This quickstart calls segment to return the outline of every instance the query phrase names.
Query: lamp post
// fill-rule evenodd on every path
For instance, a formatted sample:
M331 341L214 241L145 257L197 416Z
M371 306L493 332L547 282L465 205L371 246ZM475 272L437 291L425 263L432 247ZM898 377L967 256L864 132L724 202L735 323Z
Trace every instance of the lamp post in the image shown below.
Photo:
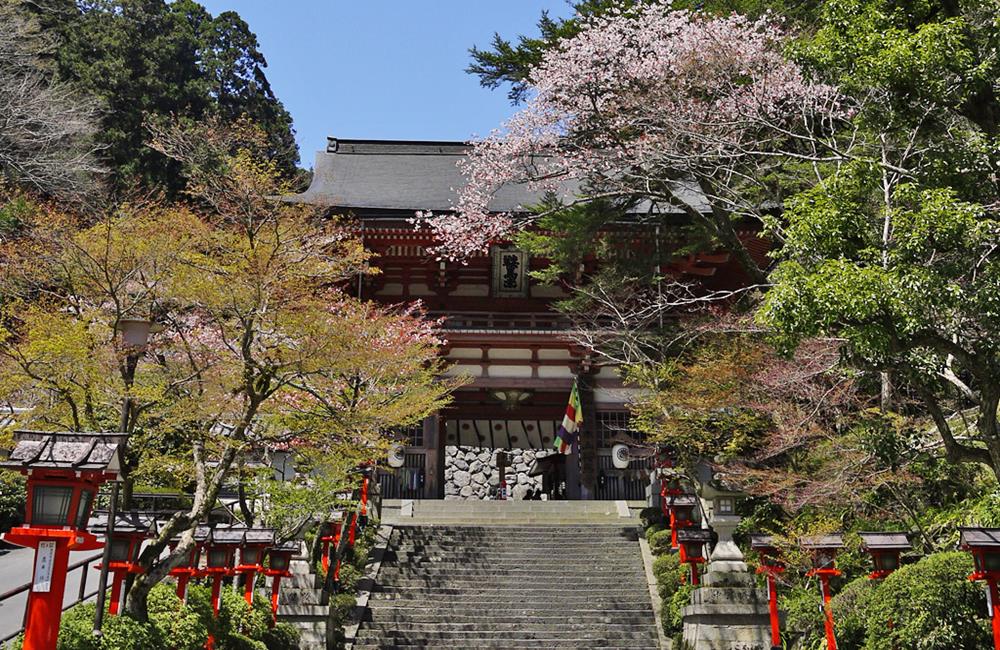
M678 533L680 530L694 526L694 512L698 504L697 497L692 494L679 494L670 496L667 498L667 507L669 515L669 521L671 532L671 541L673 549L678 549L679 538Z
M269 559L269 566L264 572L266 576L272 577L272 588L271 599L272 617L271 626L275 623L278 608L280 585L281 578L292 576L289 570L292 555L299 550L299 543L294 541L288 541L271 548L268 553Z
M24 650L55 650L58 634L70 551L101 548L101 542L85 529L97 491L101 483L118 478L121 467L121 449L127 437L122 434L19 431L14 433L16 445L8 459L0 463L0 467L18 470L27 476L27 492L26 523L4 534L5 541L35 549L34 573L27 603Z
M273 546L275 539L274 529L247 529L244 538L244 543L240 553L240 561L235 570L237 574L243 575L245 580L244 595L247 604L252 606L255 582L257 573L263 570L263 562L267 547Z
M711 542L711 531L706 529L683 528L678 531L679 550L681 562L689 564L691 580L690 585L695 586L699 585L699 576L698 565L706 562L706 557L704 551L704 545Z
M842 574L835 566L835 559L838 551L844 547L841 534L830 534L820 536L806 537L800 540L800 545L812 555L813 568L806 575L810 577L815 576L819 577L824 613L824 622L827 644L827 650L837 650L837 644L834 632L834 619L830 604L831 594L829 580Z
M108 555L108 568L114 575L112 582L111 599L108 612L113 616L118 614L121 604L122 586L127 575L141 573L142 569L138 562L138 558L143 542L156 534L157 526L154 516L133 511L117 514L111 538L105 538L105 547L110 549ZM96 530L108 528L109 512L95 513L88 524L89 528ZM103 570L103 564L97 567Z
M226 576L233 574L236 553L237 549L244 545L246 528L214 528L211 533L206 544L206 565L201 574L212 577L211 601L213 616L217 618L219 613L222 579ZM215 638L210 633L206 646L206 650L213 650Z
M960 529L960 548L973 554L974 562L974 572L967 577L972 581L985 580L987 584L987 594L992 626L994 650L1000 650L1000 595L997 584L1000 577L1000 529L994 528L978 528L968 527Z
M751 548L758 553L760 559L757 573L765 575L767 581L772 650L780 650L781 646L780 629L780 618L777 601L777 578L784 572L785 568L780 558L780 550L776 547L773 536L762 534L750 534Z
M143 319L121 318L115 324L115 329L120 332L127 351L122 373L125 392L120 415L119 432L128 434L132 425L131 418L132 403L129 393L133 384L138 360L148 341L149 334L156 329L151 321ZM101 637L108 581L110 545L105 545L99 576L93 632L94 636ZM112 484L105 535L106 540L113 539L120 482L116 479Z
M183 562L170 571L169 575L177 579L176 594L182 601L186 601L186 588L191 578L198 575L201 555L205 543L210 535L211 529L206 526L197 526L193 533L194 543ZM179 535L172 538L170 542L170 549L172 553L182 539Z
M874 569L869 575L869 579L883 579L900 567L900 554L913 548L906 533L902 532L859 532L862 542L862 548L872 556Z

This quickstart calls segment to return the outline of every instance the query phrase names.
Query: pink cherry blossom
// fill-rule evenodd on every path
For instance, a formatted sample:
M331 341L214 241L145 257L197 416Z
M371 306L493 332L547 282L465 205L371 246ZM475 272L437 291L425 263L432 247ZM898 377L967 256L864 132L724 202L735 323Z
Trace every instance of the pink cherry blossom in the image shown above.
M705 199L734 200L723 192L746 159L776 156L811 144L817 126L846 115L845 102L834 87L810 81L800 67L781 53L787 36L771 16L753 20L737 15L716 18L694 12L671 9L669 3L658 3L630 11L619 11L591 20L579 34L549 51L530 79L532 96L525 107L490 136L474 142L470 156L460 163L468 184L461 188L453 214L419 214L440 239L439 256L459 259L488 248L490 242L507 237L527 222L518 215L490 211L489 203L497 190L508 183L526 183L532 189L543 191L581 187L586 197L644 198L703 211ZM677 190L676 181L693 181L700 186L701 203ZM720 196L704 196L708 188L720 188Z

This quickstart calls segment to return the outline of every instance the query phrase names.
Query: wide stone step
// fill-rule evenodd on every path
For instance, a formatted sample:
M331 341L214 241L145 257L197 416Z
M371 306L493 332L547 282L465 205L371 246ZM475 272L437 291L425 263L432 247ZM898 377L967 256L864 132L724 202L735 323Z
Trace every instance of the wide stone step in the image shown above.
M554 650L578 650L582 648L597 647L609 650L625 649L632 650L659 650L659 643L643 643L632 640L622 641L609 639L599 645L593 645L591 641L580 642L548 639L522 640L513 643L505 638L495 639L479 638L475 644L457 644L453 642L447 645L448 650L477 650L483 648L502 648L506 650L525 650L543 648ZM396 648L421 648L434 647L434 644L428 644L426 640L406 641L395 641L382 643L365 640L354 644L353 648L357 650L391 649Z
M405 636L412 636L430 634L455 634L471 632L490 632L517 635L529 635L553 633L561 634L566 632L567 623L558 622L528 621L484 624L472 622L459 622L443 621L428 623L407 623ZM636 635L656 634L655 624L651 621L644 624L635 625L613 624L596 625L591 627L577 627L577 632L590 632L610 637L623 635L633 639ZM372 632L378 631L388 635L402 634L399 626L393 622L372 622L365 627Z
M405 603L423 607L424 603L440 607L450 603L477 605L484 607L498 606L498 601L490 599L501 597L505 598L515 593L521 594L514 603L527 608L543 609L550 606L558 611L589 605L596 609L608 609L634 604L641 606L650 606L649 594L633 591L624 592L575 594L563 592L557 597L555 592L528 593L523 590L510 589L486 595L479 593L466 593L461 590L449 590L451 593L426 588L396 589L384 586L377 586L370 596L372 600L394 601L401 606Z
M577 630L510 632L453 631L449 632L416 632L412 633L390 632L365 628L358 641L370 640L382 643L390 642L397 644L420 641L427 643L436 642L440 643L478 645L506 640L509 645L525 641L576 642L581 647L604 647L610 640L620 643L626 641L655 642L657 635L655 631L626 633L610 635L602 632L592 632L585 630Z
M565 625L581 625L614 624L643 625L652 623L654 619L650 609L641 609L610 611L602 609L589 611L574 609L571 615L555 610L544 612L534 609L519 608L515 609L498 608L485 612L471 608L454 611L449 609L431 608L386 607L382 606L371 609L371 618L373 622L416 624L421 623L436 623L445 618L450 623L479 623L488 626L505 623L515 620Z

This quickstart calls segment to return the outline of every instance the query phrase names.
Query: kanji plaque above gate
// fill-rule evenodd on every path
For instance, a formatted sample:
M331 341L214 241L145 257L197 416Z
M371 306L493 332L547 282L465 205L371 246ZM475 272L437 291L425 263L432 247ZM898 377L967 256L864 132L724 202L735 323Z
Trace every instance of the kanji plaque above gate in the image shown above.
M493 249L492 260L493 296L498 297L527 297L528 277L528 257L526 252L513 249Z

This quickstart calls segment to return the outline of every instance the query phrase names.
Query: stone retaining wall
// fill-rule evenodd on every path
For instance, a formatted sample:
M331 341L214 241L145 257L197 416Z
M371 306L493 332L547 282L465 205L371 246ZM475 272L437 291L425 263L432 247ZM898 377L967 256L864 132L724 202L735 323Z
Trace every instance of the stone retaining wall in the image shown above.
M445 470L444 499L488 499L495 491L499 482L499 475L496 458L497 449L489 448L445 446ZM528 473L536 457L545 457L555 452L526 449L506 450L509 458L509 465L507 469L507 482L512 498L518 500L523 499L529 489L540 490L542 486L542 477L529 477Z

